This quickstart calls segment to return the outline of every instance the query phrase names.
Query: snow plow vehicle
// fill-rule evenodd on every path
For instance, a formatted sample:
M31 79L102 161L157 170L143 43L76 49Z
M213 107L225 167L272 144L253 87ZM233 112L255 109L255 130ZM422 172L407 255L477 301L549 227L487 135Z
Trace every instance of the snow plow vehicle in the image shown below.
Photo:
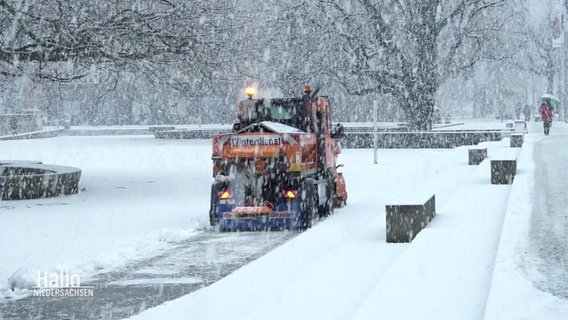
M294 98L254 99L254 89L247 88L248 99L239 101L237 105L237 114L238 122L234 124L232 133L215 135L212 139L213 183L211 189L210 224L222 231L277 230L287 229L304 230L312 226L314 218L327 216L333 213L336 204L343 203L342 199L336 199L337 190L345 190L345 179L338 180L336 161L336 139L343 137L343 126L339 124L333 128L330 117L330 102L326 96L317 96L318 90L305 85L303 96Z

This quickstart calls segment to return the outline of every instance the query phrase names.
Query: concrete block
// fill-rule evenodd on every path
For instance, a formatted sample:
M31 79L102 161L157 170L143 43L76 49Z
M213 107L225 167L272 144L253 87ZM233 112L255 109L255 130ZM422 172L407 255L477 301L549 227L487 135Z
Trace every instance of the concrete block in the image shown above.
M411 242L421 230L425 228L429 222L433 219L436 213L435 204L435 195L431 195L427 200L418 202L415 201L407 204L386 205L386 241L389 243Z
M516 173L516 160L491 160L491 184L512 184Z
M513 148L521 148L524 140L524 134L522 133L512 133L510 136L510 147Z
M468 157L469 159L468 164L471 165L477 165L481 163L486 157L487 159L487 148L479 148L475 149L469 149L468 152Z

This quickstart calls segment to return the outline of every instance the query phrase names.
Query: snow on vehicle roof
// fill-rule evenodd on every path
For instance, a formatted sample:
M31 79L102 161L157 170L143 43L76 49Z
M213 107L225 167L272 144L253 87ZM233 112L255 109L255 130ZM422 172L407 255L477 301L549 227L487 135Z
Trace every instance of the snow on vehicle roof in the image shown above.
M259 124L263 127L276 133L305 133L305 131L280 123L269 121L263 121Z

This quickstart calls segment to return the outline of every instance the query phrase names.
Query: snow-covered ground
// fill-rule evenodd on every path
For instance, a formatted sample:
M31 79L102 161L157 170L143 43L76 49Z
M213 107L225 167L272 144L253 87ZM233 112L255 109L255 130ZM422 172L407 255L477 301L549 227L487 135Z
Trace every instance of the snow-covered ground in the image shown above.
M12 277L22 283L19 287L30 288L35 282L37 270L68 270L80 275L84 283L92 274L124 263L128 260L155 254L171 242L187 238L203 229L208 222L208 204L211 176L210 141L167 141L155 139L151 136L103 136L99 137L68 137L0 142L1 158L6 159L40 160L44 163L73 166L82 169L79 194L57 198L21 201L0 201L0 295L12 295L7 278Z
M532 122L522 150L509 148L509 140L484 143L490 159L517 157L518 172L513 185L490 185L489 160L473 167L468 165L468 146L452 149L379 150L379 164L373 164L373 151L368 149L344 149L340 157L349 192L348 205L285 244L210 286L140 314L139 319L228 319L560 319L568 313L568 302L535 289L524 273L519 256L523 251L531 212L534 175L533 144L544 138L538 125ZM70 137L0 142L1 159L41 160L45 163L80 167L83 171L78 195L42 200L0 202L0 297L17 297L26 294L35 283L37 270L69 270L85 279L103 270L109 270L134 259L153 255L178 240L186 239L208 228L209 189L211 181L210 145L208 140L157 140L150 136L98 136L94 137ZM385 239L385 204L404 203L422 194L436 194L437 217L409 244L386 244ZM568 125L556 123L551 135L568 134Z

